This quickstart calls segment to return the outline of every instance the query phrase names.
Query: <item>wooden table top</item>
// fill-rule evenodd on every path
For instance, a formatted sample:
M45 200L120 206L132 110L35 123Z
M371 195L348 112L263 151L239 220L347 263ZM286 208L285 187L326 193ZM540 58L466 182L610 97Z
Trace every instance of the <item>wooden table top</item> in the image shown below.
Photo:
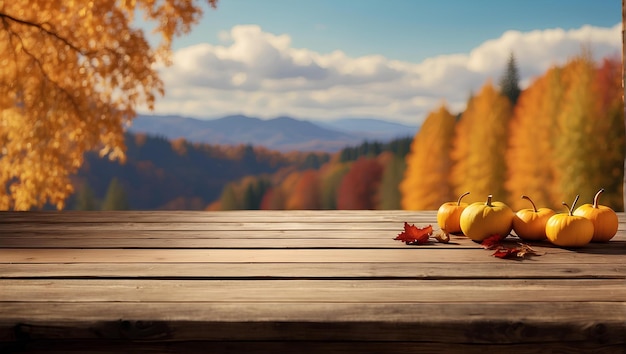
M488 351L518 353L568 352L626 353L626 216L621 212L618 235L608 243L591 245L578 249L556 248L545 242L531 244L539 255L521 259L501 259L463 236L452 236L451 242L413 246L394 240L406 222L420 226L432 225L437 231L435 211L328 211L128 212L0 212L0 352L213 352L258 353L376 352L383 353L440 352L484 353ZM513 246L519 239L513 236L508 241Z

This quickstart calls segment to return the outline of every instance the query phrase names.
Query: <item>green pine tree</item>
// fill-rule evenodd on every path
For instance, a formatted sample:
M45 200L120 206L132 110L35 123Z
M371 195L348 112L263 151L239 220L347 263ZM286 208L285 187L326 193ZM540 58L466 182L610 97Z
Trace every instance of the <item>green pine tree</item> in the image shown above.
M510 101L513 106L515 105L521 92L519 85L519 73L516 61L513 53L511 53L506 67L505 72L500 82L500 90L501 94L509 98Z

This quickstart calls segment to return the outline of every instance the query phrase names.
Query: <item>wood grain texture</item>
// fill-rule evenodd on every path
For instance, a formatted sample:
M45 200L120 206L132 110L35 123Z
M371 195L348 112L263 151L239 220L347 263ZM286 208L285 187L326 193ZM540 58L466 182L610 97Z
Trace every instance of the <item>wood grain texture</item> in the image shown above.
M595 279L625 279L626 264L595 264L591 266L581 263L534 264L529 267L528 262L508 261L501 261L497 264L480 262L434 263L423 262L405 263L392 262L382 263L355 262L350 263L216 263L67 263L60 265L56 263L38 263L30 264L20 263L0 265L0 278L45 279L99 278L142 279L146 278L159 279L298 279L342 279L346 278L371 279Z
M0 212L0 351L77 353L100 352L244 352L255 353L380 352L391 353L428 352L595 353L622 353L626 347L626 217L621 212L619 233L611 242L574 249L557 248L544 241L532 245L542 255L518 260L502 260L463 236L452 236L452 243L409 246L393 239L402 229L404 221L437 229L434 211L247 211L225 212ZM511 236L506 245L515 246L520 239Z
M338 302L353 302L413 303L470 301L477 302L534 302L538 300L543 302L582 301L589 299L606 302L623 302L626 297L626 287L622 279L568 280L534 280L502 279L498 281L477 279L469 280L356 280L172 280L165 281L159 280L25 280L9 279L0 281L0 302L40 302L43 293L47 302L116 302L120 301L137 302L277 302L287 303Z
M162 339L191 340L197 339L218 340L227 336L235 340L363 340L407 340L456 343L509 343L593 340L604 343L626 343L625 332L626 324L622 321L626 308L623 304L596 302L562 302L551 304L552 311L546 313L544 304L533 302L523 303L509 302L477 304L460 300L453 303L409 303L399 304L377 303L311 303L306 306L294 303L213 303L205 302L176 304L152 302L139 304L127 302L89 302L85 303L63 302L51 304L39 303L6 303L7 315L0 318L0 334L9 337L15 336L15 323L20 323L21 331L42 338L51 338L57 324L56 330L74 331L74 338L120 338L133 336L122 332L139 332L141 325L154 328L134 336L156 336L153 332L165 332ZM231 324L241 328L247 325L247 330L232 330ZM506 311L510 316L501 317Z
M464 263L474 262L500 264L507 261L489 256L491 253L482 249L456 249L433 247L407 247L400 249L0 249L0 263L104 263L108 262L113 263L183 263L194 262L217 263L241 263L276 262L293 263L306 262L310 263L397 262L405 263L424 262ZM531 258L537 262L546 263L582 262L591 266L595 264L623 264L626 254L624 250L616 249L606 249L599 252L575 251L553 248L546 255Z

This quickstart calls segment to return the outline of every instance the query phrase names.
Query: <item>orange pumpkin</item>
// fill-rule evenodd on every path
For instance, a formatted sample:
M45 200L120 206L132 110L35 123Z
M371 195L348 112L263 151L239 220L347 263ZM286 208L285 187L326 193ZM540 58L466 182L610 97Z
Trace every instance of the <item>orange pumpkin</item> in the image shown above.
M489 195L486 203L479 202L471 204L465 208L460 217L460 226L463 233L469 238L476 242L481 242L485 239L495 234L505 237L509 234L512 228L512 222L514 214L510 207L501 202L492 202L492 195Z
M573 215L573 209L579 197L577 195L570 209L564 201L562 204L567 207L568 213L564 214L563 213L554 215L548 219L546 226L546 234L549 241L557 246L566 247L581 247L589 243L593 237L594 229L593 223L588 219L582 216Z
M460 216L463 210L467 207L468 203L461 203L462 198L471 193L467 192L460 196L456 202L447 202L441 205L437 213L437 221L442 231L443 231L447 234L452 233L461 233L460 222Z
M547 208L543 208L537 209L535 204L529 197L525 195L521 197L528 200L532 204L532 209L522 209L517 211L513 219L513 229L518 236L522 239L530 241L536 241L546 239L546 225L549 218L555 214L554 210Z
M607 206L601 205L598 204L599 197L604 191L604 189L600 189L596 194L593 201L593 204L585 204L579 207L574 211L574 215L582 216L588 219L593 223L594 229L593 237L591 241L594 242L607 242L614 237L617 232L619 223L617 215L614 210Z

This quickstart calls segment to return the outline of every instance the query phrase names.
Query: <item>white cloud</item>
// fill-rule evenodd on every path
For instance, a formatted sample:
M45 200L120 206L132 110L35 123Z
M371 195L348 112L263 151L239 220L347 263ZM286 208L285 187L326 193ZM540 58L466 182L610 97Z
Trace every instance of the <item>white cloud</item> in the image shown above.
M339 50L328 53L320 53L304 48L293 48L289 35L266 33L257 25L240 25L220 34L221 45L199 44L179 50L174 54L172 67L160 69L166 86L166 96L157 100L156 113L178 114L199 117L214 117L229 114L240 113L261 117L273 117L286 114L301 118L324 119L351 116L374 116L417 124L444 99L453 111L461 111L470 93L477 91L489 78L496 82L502 74L510 53L514 52L520 71L522 84L543 73L552 65L560 65L579 53L584 46L590 48L596 59L611 55L619 55L621 48L621 23L609 28L602 28L587 26L567 31L560 29L538 30L527 32L507 31L498 38L484 42L470 52L434 57L416 63L391 60L382 55L351 57Z

